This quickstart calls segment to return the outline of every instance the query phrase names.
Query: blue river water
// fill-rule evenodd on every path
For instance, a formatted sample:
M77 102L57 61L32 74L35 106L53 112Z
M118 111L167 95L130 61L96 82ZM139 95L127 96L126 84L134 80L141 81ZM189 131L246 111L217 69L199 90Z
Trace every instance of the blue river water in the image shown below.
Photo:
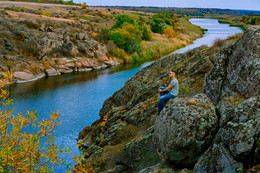
M125 82L131 77L135 75L140 69L150 64L151 62L147 63L116 67L99 71L75 73L45 78L32 82L21 84L17 84L9 86L10 96L14 101L13 102L15 106L15 113L21 113L25 114L27 110L32 110L37 109L38 117L41 119L46 119L52 111L59 111L60 115L59 120L63 123L55 129L56 144L60 146L72 147L71 154L77 154L80 152L76 147L76 140L80 131L88 125L90 125L99 118L99 112L104 101L116 91L123 87ZM234 34L243 32L240 28L230 26L226 24L220 24L214 19L190 19L190 22L208 30L202 38L198 39L192 44L184 48L178 50L173 53L181 53L193 48L203 45L212 45L216 39L224 39ZM64 172L65 168L61 168L55 172ZM66 159L70 163L74 163L70 158Z

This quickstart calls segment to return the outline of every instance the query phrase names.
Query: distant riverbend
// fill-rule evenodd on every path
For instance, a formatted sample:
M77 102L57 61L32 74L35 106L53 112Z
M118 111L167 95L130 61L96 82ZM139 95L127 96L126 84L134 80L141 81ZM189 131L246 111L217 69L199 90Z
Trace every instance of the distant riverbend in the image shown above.
M120 89L129 78L133 76L142 68L150 64L148 62L143 64L127 65L99 71L75 73L39 79L40 80L22 84L9 85L10 96L14 101L15 109L15 113L21 113L25 114L27 110L32 110L37 109L39 119L40 118L47 118L51 112L59 110L61 125L57 127L55 132L57 145L60 145L72 148L72 154L75 154L79 152L75 145L78 134L82 129L88 125L90 125L99 118L99 112L104 101L115 92ZM239 27L231 27L226 24L220 24L214 19L190 19L191 23L199 26L208 30L202 38L196 40L193 44L178 50L172 53L181 53L196 47L203 45L212 45L216 39L224 39L234 34L243 32ZM70 159L69 162L73 162Z

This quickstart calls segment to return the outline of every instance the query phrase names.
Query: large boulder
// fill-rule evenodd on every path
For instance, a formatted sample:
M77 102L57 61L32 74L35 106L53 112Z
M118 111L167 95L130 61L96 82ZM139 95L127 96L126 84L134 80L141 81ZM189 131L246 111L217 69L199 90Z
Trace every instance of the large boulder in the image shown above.
M218 53L216 61L213 67L210 72L206 76L204 82L204 92L212 100L215 105L223 98L232 95L237 92L243 97L248 98L254 96L259 95L260 91L260 41L259 43L260 35L260 26L256 26L248 29L244 34L234 45L228 46Z
M194 167L194 172L202 173L206 173L211 172L209 173L218 172L223 172L236 173L234 172L242 173L243 171L243 164L239 162L235 161L231 154L229 152L223 145L219 144L220 145L215 145L211 148L206 151L200 158Z
M221 127L214 140L215 143L224 143L228 148L231 153L236 159L241 161L245 161L249 158L251 154L254 149L257 139L260 134L260 98L258 95L257 97L253 97L236 106L233 108L223 112L220 122Z
M202 94L198 94L189 100L182 98L176 98L169 101L164 108L156 120L155 124L154 141L157 149L162 159L171 164L185 167L189 167L195 164L201 153L203 153L209 146L215 134L218 127L218 118L215 112L215 108L210 100L206 95Z
M245 101L238 105L228 109L220 113L221 117L220 124L220 128L213 141L211 146L199 159L194 168L194 172L243 172L243 164L246 168L252 158L252 154L256 147L256 142L259 137L260 133L260 98L259 96L253 97Z

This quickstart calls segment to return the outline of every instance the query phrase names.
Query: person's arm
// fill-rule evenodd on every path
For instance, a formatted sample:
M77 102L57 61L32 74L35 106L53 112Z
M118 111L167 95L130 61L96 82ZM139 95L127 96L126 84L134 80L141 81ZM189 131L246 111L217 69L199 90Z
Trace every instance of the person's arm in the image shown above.
M170 84L167 88L163 90L159 89L159 93L169 91L175 86Z

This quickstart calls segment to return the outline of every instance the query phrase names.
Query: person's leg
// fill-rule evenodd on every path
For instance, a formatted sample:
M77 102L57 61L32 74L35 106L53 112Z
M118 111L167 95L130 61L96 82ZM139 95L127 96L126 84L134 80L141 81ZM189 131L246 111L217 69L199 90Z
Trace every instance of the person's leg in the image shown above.
M162 96L168 93L170 91L165 91L167 92L162 92L161 91L160 96ZM159 89L163 90L167 88L165 87L160 87Z
M173 95L169 93L165 95L160 97L159 101L158 110L159 114L163 108L164 105L166 101L167 101L171 98L175 98L177 96L173 96Z

